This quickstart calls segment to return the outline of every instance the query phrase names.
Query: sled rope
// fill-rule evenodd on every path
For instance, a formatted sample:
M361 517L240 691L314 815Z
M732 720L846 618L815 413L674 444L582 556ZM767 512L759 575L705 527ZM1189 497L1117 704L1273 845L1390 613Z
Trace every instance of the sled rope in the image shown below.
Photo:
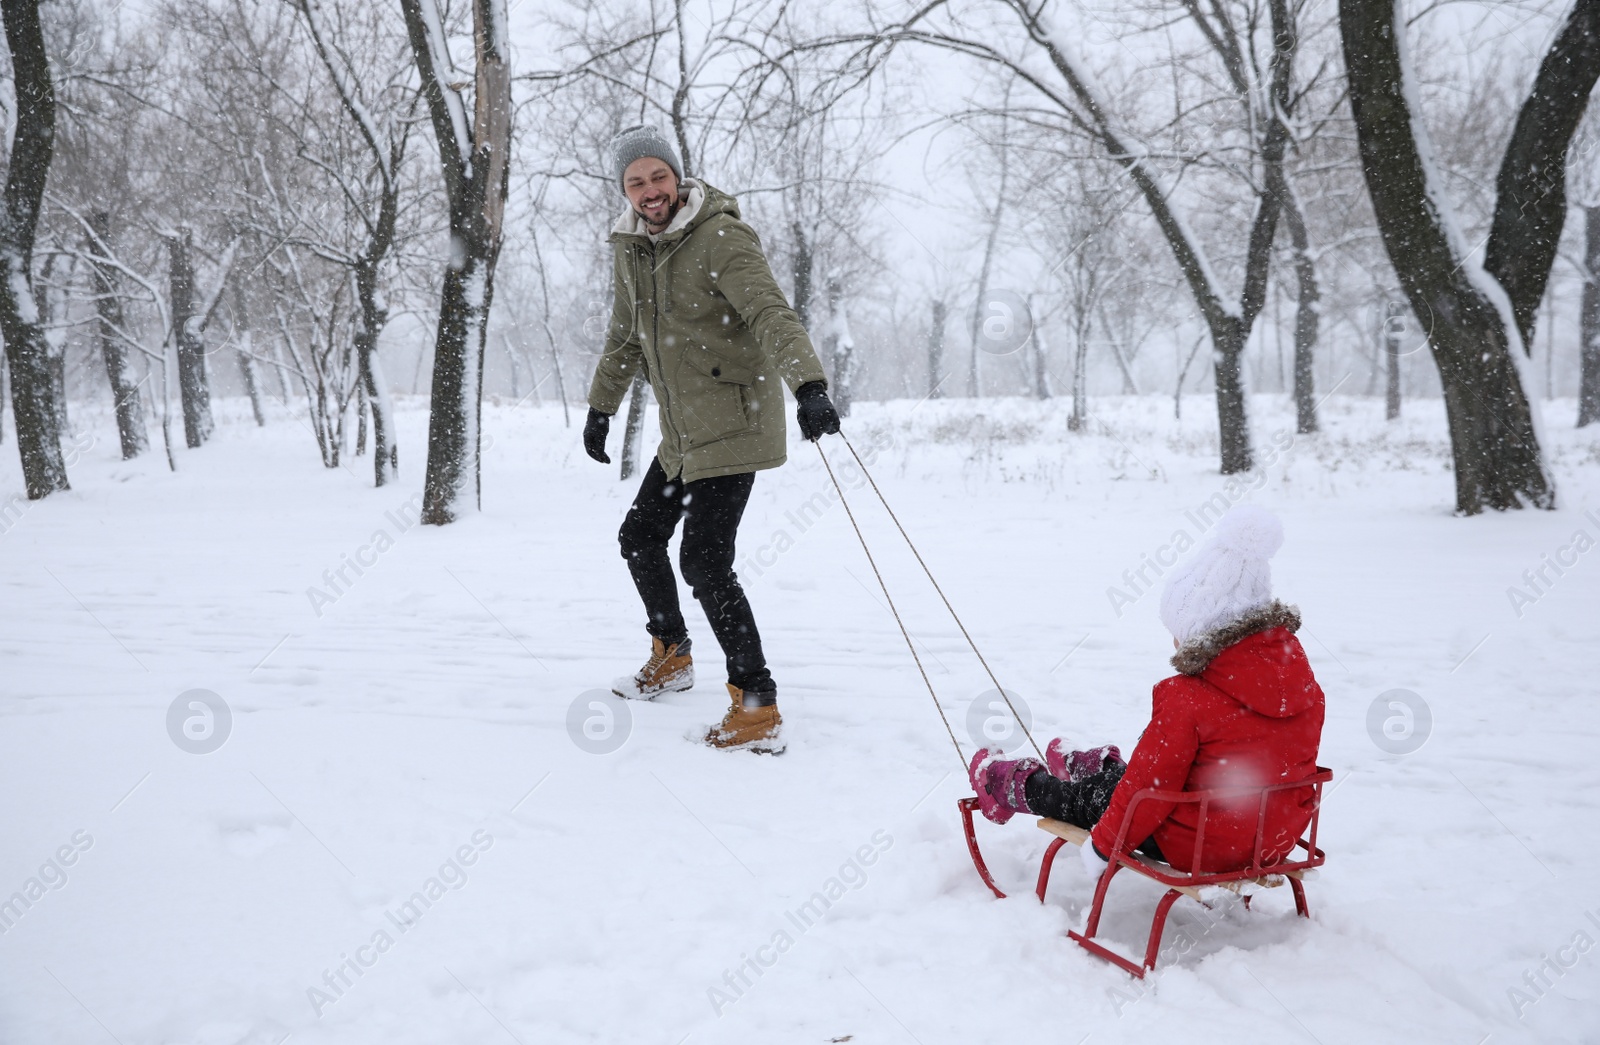
M1021 730L1040 759L1044 760L1044 754L1014 706L1007 691L1003 688L962 621L948 599L907 532L890 506L853 445L841 431L841 437L891 519L955 622Z
M908 631L896 607L845 496L843 489L832 469L828 459L818 440L814 442L825 468L839 495L848 517L894 617L899 627L952 743L964 770L967 768L967 761Z

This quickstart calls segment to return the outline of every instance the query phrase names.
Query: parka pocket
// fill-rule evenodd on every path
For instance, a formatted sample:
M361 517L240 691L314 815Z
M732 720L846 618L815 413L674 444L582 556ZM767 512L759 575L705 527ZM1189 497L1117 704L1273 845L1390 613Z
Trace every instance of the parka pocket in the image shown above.
M688 446L697 447L753 429L750 404L756 373L749 368L727 361L704 346L690 345L684 349L680 399L685 429L683 435Z

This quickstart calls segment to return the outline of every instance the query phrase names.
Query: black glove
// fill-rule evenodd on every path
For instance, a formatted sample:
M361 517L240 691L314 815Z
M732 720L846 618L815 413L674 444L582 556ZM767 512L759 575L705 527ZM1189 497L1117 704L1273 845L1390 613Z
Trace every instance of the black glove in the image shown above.
M794 392L797 400L797 419L803 438L815 442L824 434L832 434L840 432L840 419L837 411L827 395L825 381L812 381L802 385Z
M610 416L592 408L588 412L583 434L584 449L591 458L600 463L609 464L611 460L605 450L605 443L609 430Z

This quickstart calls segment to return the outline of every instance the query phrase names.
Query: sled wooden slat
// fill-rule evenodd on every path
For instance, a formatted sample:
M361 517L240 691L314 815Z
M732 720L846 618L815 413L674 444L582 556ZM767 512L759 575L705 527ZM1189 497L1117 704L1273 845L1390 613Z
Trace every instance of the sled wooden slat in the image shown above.
M1072 824L1047 818L1040 818L1037 822L1037 826L1043 830L1076 845L1081 846L1086 843L1090 835L1089 831Z

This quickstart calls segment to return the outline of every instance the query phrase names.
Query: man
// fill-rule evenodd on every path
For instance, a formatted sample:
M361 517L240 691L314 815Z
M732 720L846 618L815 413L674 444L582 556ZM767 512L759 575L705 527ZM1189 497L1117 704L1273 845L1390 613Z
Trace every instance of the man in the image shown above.
M609 236L614 246L614 301L604 349L592 382L583 445L591 458L606 464L605 436L638 368L643 366L659 405L661 442L619 533L621 549L648 614L652 653L643 668L613 687L620 696L639 699L690 689L694 682L691 647L666 546L681 519L685 520L679 566L725 654L732 707L704 738L710 747L780 753L784 748L776 693L749 602L734 572L736 532L757 472L786 462L786 433L780 377L795 394L800 431L809 441L839 430L839 418L826 393L826 380L809 338L775 282L755 232L741 221L737 201L697 179L685 179L675 148L652 126L632 126L613 139L614 175L629 204Z

